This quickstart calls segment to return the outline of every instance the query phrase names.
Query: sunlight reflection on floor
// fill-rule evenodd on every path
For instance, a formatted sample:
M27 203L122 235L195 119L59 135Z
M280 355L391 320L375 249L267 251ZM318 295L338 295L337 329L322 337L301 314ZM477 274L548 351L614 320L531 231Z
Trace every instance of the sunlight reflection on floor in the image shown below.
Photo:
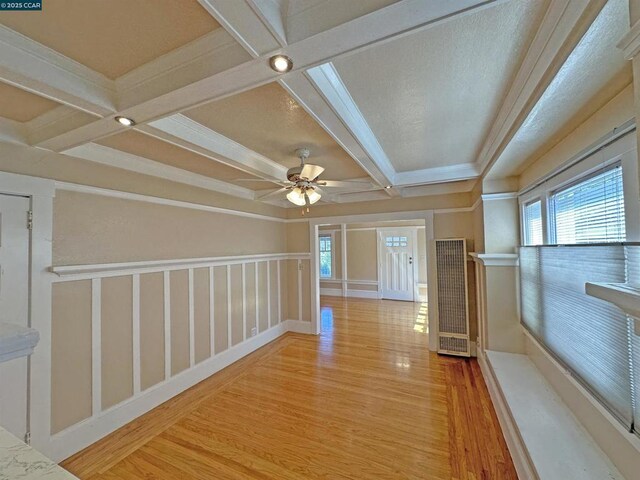
M428 334L428 324L427 320L428 314L428 310L427 303L422 303L419 310L414 326L414 330L419 333Z
M322 352L328 353L332 352L333 348L334 320L334 315L332 307L321 307L321 313L320 311L321 322L320 348Z

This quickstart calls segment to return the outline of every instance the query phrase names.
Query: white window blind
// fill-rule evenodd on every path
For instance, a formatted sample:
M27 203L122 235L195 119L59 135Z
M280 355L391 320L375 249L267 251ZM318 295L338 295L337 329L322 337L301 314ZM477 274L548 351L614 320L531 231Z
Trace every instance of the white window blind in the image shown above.
M323 235L319 237L320 261L320 278L332 278L332 250L333 244L331 235Z
M523 210L524 240L524 245L540 245L544 243L543 239L542 220L542 204L540 200L537 200L525 205Z
M622 242L626 239L623 185L622 176L622 167L617 165L554 193L551 198L551 220L555 237L552 243L563 244L570 244L616 242Z
M580 246L554 246L520 247L521 302L522 322L537 340L561 363L615 416L630 430L633 425L633 370L638 370L638 351L634 368L634 351L640 346L631 331L631 321L623 312L612 304L587 295L585 289L585 282L624 283L631 280L627 276L638 270L638 254L631 251L638 246L608 245L584 245Z

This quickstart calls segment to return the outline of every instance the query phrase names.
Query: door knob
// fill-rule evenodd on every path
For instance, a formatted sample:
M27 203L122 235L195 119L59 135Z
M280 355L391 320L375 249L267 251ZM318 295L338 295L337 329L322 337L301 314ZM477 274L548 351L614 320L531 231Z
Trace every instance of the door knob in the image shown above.
M412 257L409 257L409 263L410 265L414 262L413 261Z

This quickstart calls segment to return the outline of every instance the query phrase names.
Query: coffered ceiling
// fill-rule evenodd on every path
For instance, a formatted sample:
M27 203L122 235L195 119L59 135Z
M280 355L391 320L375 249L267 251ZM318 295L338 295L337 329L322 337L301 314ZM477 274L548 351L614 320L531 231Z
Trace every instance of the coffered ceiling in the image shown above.
M43 12L0 12L0 141L28 145L245 198L287 206L284 195L261 198L285 179L287 169L298 164L295 149L306 146L312 151L309 161L327 169L320 179L357 180L362 187L329 189L321 201L337 202L363 201L471 190L475 180L492 168L510 176L572 122L585 116L630 81L629 67L614 46L628 27L627 0L591 0L364 0L356 2L337 0L99 0L87 2L60 0L45 3ZM282 75L270 69L268 58L279 51L293 59L293 71ZM113 120L117 114L131 118L137 123L128 129Z
M134 69L219 28L219 24L195 1L156 0L94 0L88 1L66 0L46 1L41 13L27 12L3 12L0 17L1 24L114 80Z

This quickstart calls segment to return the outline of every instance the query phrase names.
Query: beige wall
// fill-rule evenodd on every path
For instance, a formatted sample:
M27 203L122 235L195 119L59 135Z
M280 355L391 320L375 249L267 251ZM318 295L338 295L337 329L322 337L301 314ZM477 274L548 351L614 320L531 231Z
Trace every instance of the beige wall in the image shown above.
M467 244L467 248L473 248L474 233L472 213L464 211L463 212L437 213L434 216L434 238L438 239L453 238L464 238L468 240Z
M188 202L262 214L284 218L287 213L286 209L183 184L108 166L44 150L0 142L0 171L15 173L79 184Z
M484 233L484 251L487 253L516 253L516 248L519 244L519 215L518 202L517 198L483 201L483 224L485 228Z
M347 231L347 276L349 280L366 280L377 281L377 239L376 230L357 230L355 231Z
M278 222L143 202L75 192L57 191L54 202L53 257L54 265L84 264L186 258L267 253L281 253L287 251L287 238L285 224Z
M279 222L91 194L57 190L54 202L53 265L71 265L288 252L287 224ZM57 432L91 416L91 281L55 283L53 290L52 347L52 431ZM133 395L132 280L130 276L101 279L102 400L102 408L110 408ZM141 390L145 390L165 379L164 348L164 289L162 272L140 275L140 333ZM247 267L247 298L242 296L241 266L230 267L231 303L227 302L226 266L214 268L215 306L215 354L228 349L227 312L231 310L232 346L242 341L242 308L245 301L247 310L247 338L255 324L255 267L251 263ZM170 374L175 375L190 367L188 270L178 270L170 272L171 304L170 316L171 343ZM209 328L209 269L194 269L194 295L195 363L203 361L211 356ZM267 291L267 262L258 262L258 296L259 332L266 330L268 325L268 294L271 294L271 325L278 323L277 306L277 263L271 263L271 292ZM298 309L289 316L287 305L289 294L297 300L297 275L292 291L287 287L286 262L282 263L283 317L297 319ZM293 250L299 247L300 234L290 235ZM310 317L310 311L305 307L302 314L307 321Z

